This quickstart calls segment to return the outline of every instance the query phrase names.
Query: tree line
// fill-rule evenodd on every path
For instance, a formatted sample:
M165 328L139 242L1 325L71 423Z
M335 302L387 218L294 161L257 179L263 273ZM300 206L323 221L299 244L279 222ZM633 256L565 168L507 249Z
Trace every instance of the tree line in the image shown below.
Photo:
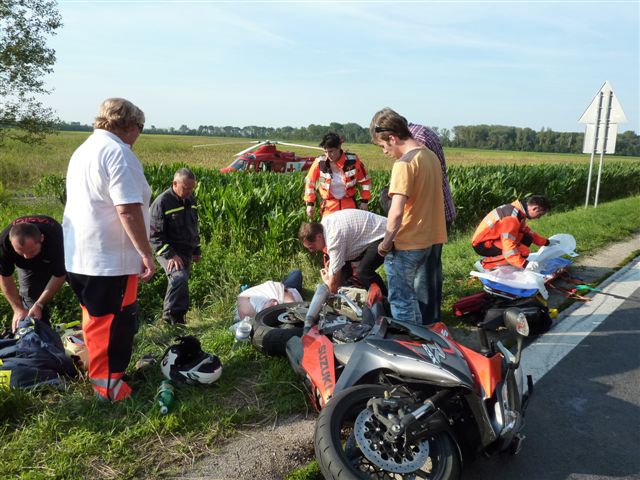
M472 126L456 126L451 130L446 128L430 127L437 133L444 147L454 147L517 151L556 153L582 153L584 133L574 132L559 132L543 128L539 131L528 128L494 125L476 125ZM271 139L319 142L322 136L329 131L337 133L350 143L370 143L369 130L355 123L342 124L333 122L328 125L320 125L312 124L306 127L293 128L289 126L276 128L256 126L237 127L233 126L208 126L202 125L197 128L190 128L184 124L177 128L159 128L154 125L145 127L144 134L192 135L197 136L233 137L259 139ZM640 156L640 136L632 131L617 134L616 155L627 156ZM73 131L92 131L92 127L75 122L62 122L57 125L58 130Z

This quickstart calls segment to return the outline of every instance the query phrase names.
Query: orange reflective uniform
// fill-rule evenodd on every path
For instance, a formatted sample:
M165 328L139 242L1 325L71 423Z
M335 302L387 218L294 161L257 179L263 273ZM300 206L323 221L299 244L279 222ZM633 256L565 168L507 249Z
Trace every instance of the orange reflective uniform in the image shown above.
M356 208L356 200L357 186L360 185L360 202L368 203L371 195L371 180L364 165L355 154L343 152L335 165L340 169L345 187L345 196L339 199L334 198L330 190L332 178L332 172L330 162L325 155L316 158L306 175L305 182L304 200L307 206L314 206L316 198L316 184L322 201L320 207L323 216L336 211L348 208Z
M527 219L525 205L517 199L512 203L498 207L485 216L473 235L472 244L477 253L485 257L482 261L483 267L488 269L503 265L509 264L523 269L527 262L526 258L530 252L528 247L533 243L539 246L548 245L548 239L539 235L531 230L526 223Z
M134 336L136 331L138 305L137 298L138 275L128 275L109 277L93 277L79 274L69 273L69 283L80 300L82 313L82 328L89 357L88 376L97 395L102 399L114 402L131 396L132 389L124 380L124 373L132 354Z

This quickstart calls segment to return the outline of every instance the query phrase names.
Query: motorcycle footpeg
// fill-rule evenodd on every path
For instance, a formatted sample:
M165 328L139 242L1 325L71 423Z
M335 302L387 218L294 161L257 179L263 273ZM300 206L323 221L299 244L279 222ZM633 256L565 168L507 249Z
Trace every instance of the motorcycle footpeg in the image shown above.
M526 437L525 435L519 433L515 435L515 436L510 447L511 452L514 456L515 455L519 454L522 448L522 446L523 442Z

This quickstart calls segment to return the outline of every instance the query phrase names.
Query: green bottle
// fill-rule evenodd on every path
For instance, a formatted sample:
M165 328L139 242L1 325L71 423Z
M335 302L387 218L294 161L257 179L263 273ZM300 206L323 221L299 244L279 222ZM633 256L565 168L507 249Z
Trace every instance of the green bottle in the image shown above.
M175 395L173 386L169 380L163 380L157 392L157 397L160 408L160 413L164 415L168 413L169 409L175 400Z

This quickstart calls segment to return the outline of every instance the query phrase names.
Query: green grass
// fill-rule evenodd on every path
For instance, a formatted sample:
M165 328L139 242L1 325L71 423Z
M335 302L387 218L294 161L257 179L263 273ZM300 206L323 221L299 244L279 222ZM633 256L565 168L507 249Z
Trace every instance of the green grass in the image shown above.
M42 145L26 145L9 139L0 149L0 177L8 190L19 190L31 187L44 175L51 174L64 175L69 159L73 152L88 136L89 132L59 132L58 134L49 136ZM247 139L220 137L207 137L168 135L147 135L143 134L134 146L134 150L144 164L163 164L184 163L190 166L217 169L227 166L232 160L235 153L251 145ZM589 159L587 155L500 151L454 148L446 148L445 152L448 165L482 165L555 163L559 164L576 163L588 164ZM370 170L389 170L392 162L382 154L381 149L372 144L345 144L343 148L357 153ZM293 150L297 154L303 156L317 156L319 152L315 150L282 146L284 150ZM607 161L624 162L637 162L639 157L627 157L607 156ZM212 144L211 146L194 148L194 145ZM311 145L317 145L309 142L293 142Z
M189 314L189 326L179 330L154 320L152 310L158 313L162 290L162 276L157 276L158 288L146 286L141 295L157 295L156 300L150 299L145 310L145 319L137 336L132 364L144 354L151 353L159 356L178 334L194 334L200 338L205 350L218 354L223 362L223 377L211 388L182 386L177 389L177 405L167 416L160 415L153 396L162 378L158 368L133 373L134 399L111 406L96 402L86 379L71 381L64 392L48 389L36 392L0 391L0 470L6 478L157 478L185 467L243 426L260 423L277 415L304 411L310 408L286 360L266 358L249 346L235 344L229 329L232 309L238 285L230 284L211 290L202 306ZM591 253L611 242L624 239L640 230L640 197L633 197L586 209L580 208L567 212L548 215L531 223L532 228L546 235L562 232L572 233L576 237L579 254ZM479 285L470 281L468 273L476 257L469 245L471 231L455 236L444 250L445 300L444 317L451 324L456 323L449 308L457 298L480 290ZM269 265L279 272L291 267L303 265L307 297L318 279L317 266L309 255L302 252L294 257L280 260L280 265ZM288 477L297 480L317 478L317 467L312 464ZM228 269L246 269L247 259L230 257L224 260ZM9 215L0 207L0 216ZM205 250L204 257L213 252Z

